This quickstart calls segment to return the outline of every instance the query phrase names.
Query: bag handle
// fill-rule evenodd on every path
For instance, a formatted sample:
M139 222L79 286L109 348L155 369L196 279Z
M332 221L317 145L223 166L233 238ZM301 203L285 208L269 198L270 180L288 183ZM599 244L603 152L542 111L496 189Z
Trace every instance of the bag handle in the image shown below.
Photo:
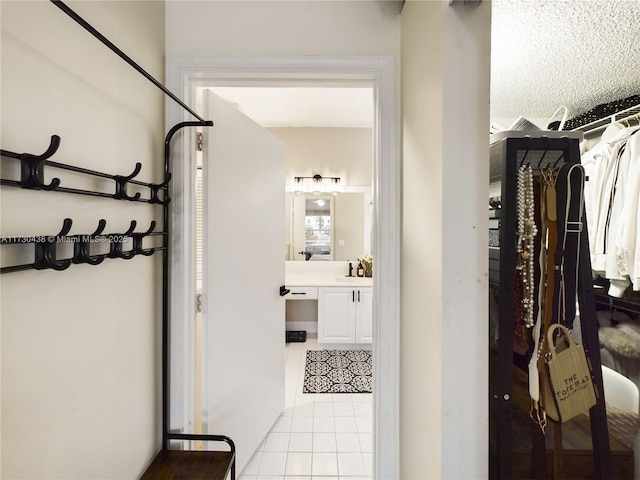
M555 323L550 326L547 330L547 338L548 352L547 352L549 356L547 360L554 356L556 353L556 344L554 341L554 334L556 330L560 330L562 335L564 335L568 341L568 346L578 345L571 335L570 331L563 325L559 323Z
M564 110L558 129L558 131L564 130L563 129L566 121L568 117L568 110L567 106L562 106L558 107L554 113L551 116L547 122L547 129L550 124L551 124L555 117L559 114L561 110Z

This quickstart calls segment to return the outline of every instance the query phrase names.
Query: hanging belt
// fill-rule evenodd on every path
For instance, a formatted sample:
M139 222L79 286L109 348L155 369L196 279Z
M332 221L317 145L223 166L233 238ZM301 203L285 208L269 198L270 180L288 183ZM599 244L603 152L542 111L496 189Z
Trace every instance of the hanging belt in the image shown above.
M569 328L573 326L577 293L578 273L579 242L582 229L582 219L584 200L584 168L579 164L570 164L566 163L561 166L556 179L555 186L557 194L557 243L553 256L553 299L551 305L547 305L546 312L551 308L551 318L546 319L553 323L560 322ZM553 438L554 478L558 480L564 477L564 465L561 423L552 422ZM551 324L546 321L546 329ZM553 255L549 247L549 256Z
M559 321L559 299L563 290L562 262L563 252L563 242L567 228L563 225L565 221L566 201L559 193L566 190L567 179L566 175L568 171L563 164L559 171L551 171L547 173L549 183L553 182L547 191L547 215L549 219L549 227L547 245L547 268L546 275L547 281L544 310L545 310L543 335L538 362L538 370L542 375L546 374L544 362L549 347L546 342L546 331L553 324ZM564 465L561 424L557 422L552 422L553 448L553 479L560 480L564 478ZM555 400L548 398L544 398L546 392L542 389L541 394L542 405ZM558 214L563 211L563 215Z
M549 327L555 320L554 315L555 311L554 306L554 293L556 289L555 274L555 254L557 246L557 198L555 185L556 179L556 171L546 170L543 173L545 184L545 198L543 199L545 203L545 211L547 218L547 230L545 278L546 279L545 290L544 303L542 307L543 313L541 328L541 337L538 352L538 374L545 372L545 354L547 353L546 336L546 332ZM544 405L543 391L540 391L541 403Z
M578 274L578 265L580 241L584 203L584 189L585 173L582 165L564 163L560 170L556 184L558 200L558 248L555 255L556 279L559 283L557 291L557 319L568 328L572 329L576 313L576 305Z
M545 357L546 349L545 334L548 327L554 320L553 298L554 294L554 263L557 240L557 216L555 183L557 170L543 169L541 172L543 179L540 202L541 207L542 225L540 265L541 269L539 298L540 302L538 322L534 329L534 339L536 343L536 348L529 365L529 387L532 403L530 417L539 425L543 431L546 425L546 414L541 407L544 403L543 393L540 388L539 378L540 372L545 372Z

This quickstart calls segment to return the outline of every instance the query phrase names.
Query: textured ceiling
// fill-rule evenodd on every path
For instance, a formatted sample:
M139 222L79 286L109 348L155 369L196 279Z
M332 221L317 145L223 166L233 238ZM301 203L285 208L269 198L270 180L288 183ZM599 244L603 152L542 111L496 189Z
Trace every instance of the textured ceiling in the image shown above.
M558 106L565 105L569 108L569 118L600 104L640 93L640 0L493 0L492 24L491 118L514 118L520 115L530 118L548 118Z
M531 119L548 119L561 104L568 106L570 118L600 104L634 95L640 95L640 0L492 0L491 119L513 119L521 115ZM217 92L264 126L370 126L373 106L370 92L345 89L308 89L300 97L301 89L267 89L229 88ZM402 2L376 0L380 6L397 15Z

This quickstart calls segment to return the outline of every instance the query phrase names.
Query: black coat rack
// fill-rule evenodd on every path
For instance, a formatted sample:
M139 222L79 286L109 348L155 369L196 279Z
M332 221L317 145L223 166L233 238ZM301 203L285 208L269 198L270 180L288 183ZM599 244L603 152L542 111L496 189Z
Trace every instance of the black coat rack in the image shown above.
M57 151L61 141L59 136L53 135L46 151L39 155L0 150L0 156L20 161L20 180L0 179L1 185L33 190L40 190L85 195L168 206L169 202L168 186L171 174L165 174L165 181L160 184L147 183L134 180L141 170L142 164L138 162L130 175L114 175L49 160ZM34 250L34 263L0 267L1 274L31 269L42 270L46 269L65 270L73 264L83 264L98 265L106 258L132 259L136 255L150 256L156 251L166 250L166 245L149 248L141 247L146 237L160 235L167 236L166 230L154 231L157 223L153 221L145 232L135 232L137 221L132 219L129 230L119 233L102 234L106 226L105 219L99 220L97 229L93 233L69 235L73 222L71 218L66 218L60 231L56 233L44 233L39 235L6 237L0 238L0 245L31 244ZM60 178L54 178L47 184L45 180L45 166L76 172L90 176L110 179L114 181L114 193L65 187L61 185ZM57 259L57 246L66 243L73 243L74 248L73 257L61 260ZM92 243L109 243L109 254L92 255L90 247ZM140 191L131 196L127 190L129 184L149 188L149 198L141 198ZM132 243L131 249L124 246L128 243Z
M522 164L529 164L535 169L542 167L559 167L564 162L573 164L580 163L579 141L574 138L525 137L521 138L506 138L491 148L500 149L501 165L501 192L502 206L500 214L499 288L498 365L491 373L495 380L495 390L491 392L490 401L492 414L491 435L496 447L495 462L492 466L495 478L504 479L513 478L511 456L512 441L513 377L514 353L513 348L514 336L515 296L514 273L516 269L516 236L517 226L516 195L517 171ZM583 344L593 368L593 383L599 395L596 405L589 410L595 474L597 479L610 479L612 475L611 461L597 328L596 311L586 221L583 217L578 268L578 297ZM535 425L533 452L533 478L546 478L544 443L540 429Z
M198 126L211 127L214 123L201 117L138 64L60 0L49 0L56 6L198 120L179 123L170 129L165 138L164 149L164 171L163 182L158 184L135 181L143 166L137 162L132 173L125 175L115 175L56 162L49 159L57 152L61 139L56 135L52 135L49 146L43 154L18 153L7 150L0 150L1 156L20 161L20 179L0 179L1 185L33 190L50 191L101 197L121 201L143 202L163 206L162 230L156 230L156 222L152 221L146 230L136 230L137 222L133 219L125 232L104 234L107 225L105 219L100 219L94 232L84 234L78 233L70 234L73 223L72 219L66 217L61 228L55 235L46 235L0 238L0 245L27 244L32 246L34 253L34 262L28 264L0 267L0 274L32 269L63 271L75 264L99 265L107 259L118 259L129 260L139 255L150 256L158 251L162 252L163 265L162 288L162 449L141 478L146 479L166 478L163 475L174 475L168 478L227 478L228 473L235 480L235 446L231 438L224 435L177 433L169 431L170 396L169 391L169 229L170 150L172 138L183 128ZM55 168L114 181L112 193L74 188L64 186L59 178L54 178L47 184L44 171L49 168ZM224 442L229 446L229 451L209 451L169 450L170 441ZM73 242L73 256L59 260L57 250L59 244ZM91 245L97 242L109 242L108 253L91 253ZM144 246L145 239L154 236L162 236L162 246ZM138 189L148 189L145 198L138 192L130 195L128 188L132 184Z
M158 204L164 204L169 202L168 191L168 184L170 176L163 183L157 184L142 182L133 179L141 172L142 164L138 162L130 175L115 175L48 160L57 152L61 141L59 136L52 135L49 146L45 152L39 155L27 153L18 153L6 150L0 150L0 155L20 161L20 180L0 179L1 185L14 186L26 189L52 191L110 198L118 200L125 200ZM114 192L110 193L66 187L62 186L59 178L53 178L49 184L45 183L45 170L46 166L91 176L109 179L114 181ZM127 191L128 185L134 185L149 188L149 198L141 198L141 193L137 192L133 195L129 195Z

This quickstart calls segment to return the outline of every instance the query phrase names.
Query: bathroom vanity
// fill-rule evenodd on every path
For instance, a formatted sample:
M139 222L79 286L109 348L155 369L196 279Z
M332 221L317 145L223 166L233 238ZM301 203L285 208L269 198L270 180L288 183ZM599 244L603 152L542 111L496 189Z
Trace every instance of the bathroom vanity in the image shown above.
M373 282L372 278L346 276L348 272L348 262L287 262L285 273L286 288L290 290L286 297L288 311L295 308L298 316L305 315L305 330L318 332L318 344L371 344L373 329ZM313 301L306 303L304 310L291 303L301 301ZM299 325L301 320L286 322ZM317 317L317 324L313 323Z

